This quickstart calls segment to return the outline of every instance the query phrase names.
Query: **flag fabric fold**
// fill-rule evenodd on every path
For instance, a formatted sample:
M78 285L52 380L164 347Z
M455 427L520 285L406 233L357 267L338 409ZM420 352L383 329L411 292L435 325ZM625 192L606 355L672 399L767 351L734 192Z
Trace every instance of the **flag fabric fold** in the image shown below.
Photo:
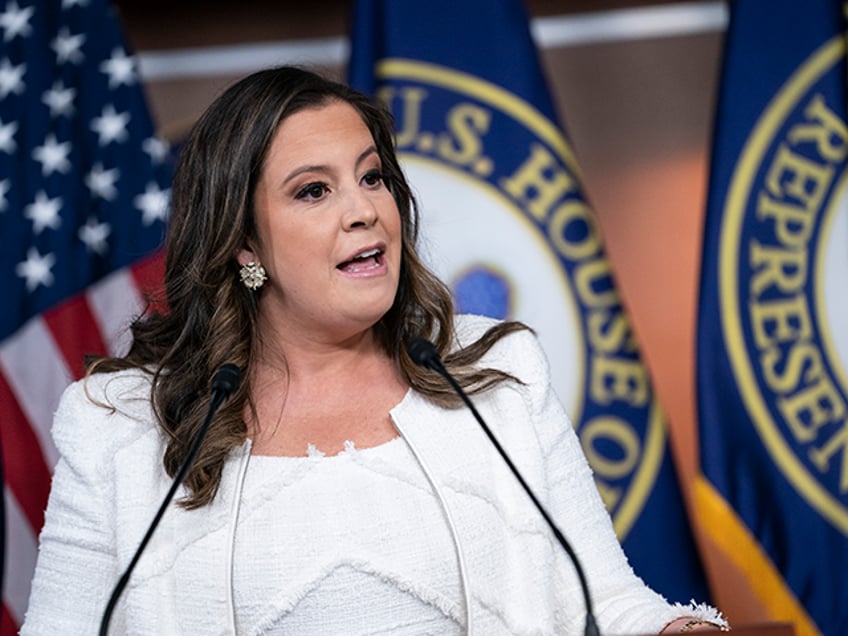
M846 278L848 266L845 169L848 140L846 121L845 3L835 0L779 0L767 3L738 0L731 5L716 118L701 279L697 356L698 405L702 470L695 489L699 518L705 533L749 579L750 585L773 619L793 621L798 634L848 634L845 573L848 568L848 360Z
M637 573L671 600L707 599L707 590L671 460L664 420L616 288L597 225L582 188L579 166L554 109L523 5L518 0L429 1L361 0L355 4L349 72L350 84L385 101L395 117L399 155L421 206L422 251L426 261L451 286L460 311L525 321L536 330L549 358L556 389L574 423L617 532Z
M155 137L134 59L123 42L119 22L107 0L0 0L0 233L3 238L0 266L5 309L0 314L0 439L4 471L5 571L0 634L16 634L25 613L52 469L57 457L49 435L53 411L66 384L82 375L84 354L118 353L127 346L129 321L146 307L144 290L161 281L161 263L156 251L163 237L169 192L170 167L168 147Z

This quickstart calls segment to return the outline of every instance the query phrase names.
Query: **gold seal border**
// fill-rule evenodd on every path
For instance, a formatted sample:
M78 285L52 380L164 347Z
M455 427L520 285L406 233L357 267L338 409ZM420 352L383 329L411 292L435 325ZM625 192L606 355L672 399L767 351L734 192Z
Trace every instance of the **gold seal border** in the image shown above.
M720 236L720 278L721 320L736 381L741 390L744 402L761 438L776 464L803 498L826 519L842 532L848 536L848 510L808 472L775 425L752 370L739 318L738 285L737 281L740 232L757 167L761 165L768 146L790 111L809 90L812 85L845 54L843 36L836 36L821 46L808 59L786 82L764 111L754 128L737 164L724 208L724 215Z
M582 183L583 179L572 149L558 127L533 106L509 91L478 77L443 66L403 58L387 58L378 61L375 71L377 77L383 79L411 79L468 95L485 103L492 104L518 122L550 146L559 156L567 167ZM643 458L612 521L617 535L622 541L628 534L648 499L660 469L666 437L662 414L652 384L652 395L643 442Z

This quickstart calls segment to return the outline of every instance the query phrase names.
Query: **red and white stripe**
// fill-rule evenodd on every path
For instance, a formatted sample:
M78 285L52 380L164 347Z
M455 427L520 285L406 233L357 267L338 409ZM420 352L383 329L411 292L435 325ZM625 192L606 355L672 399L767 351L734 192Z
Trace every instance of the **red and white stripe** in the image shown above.
M128 327L132 319L146 309L145 291L161 287L163 259L157 254L133 266L119 270L54 308L30 320L0 345L0 430L5 478L4 492L6 519L5 571L0 636L17 634L25 614L37 553L37 538L43 524L52 471L58 457L49 433L53 416L62 392L70 382L82 376L84 355L93 353L118 355L127 351L130 341Z

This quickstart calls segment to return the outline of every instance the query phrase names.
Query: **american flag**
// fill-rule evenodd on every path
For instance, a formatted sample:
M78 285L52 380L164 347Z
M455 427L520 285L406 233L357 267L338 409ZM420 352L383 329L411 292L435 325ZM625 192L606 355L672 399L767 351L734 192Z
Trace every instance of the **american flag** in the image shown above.
M0 311L0 439L3 463L6 543L0 635L17 633L26 609L52 470L57 458L49 433L53 414L61 392L70 381L81 376L84 353L119 353L127 347L129 321L145 309L144 291L161 279L161 258L156 250L162 242L168 207L170 167L168 147L156 138L139 81L137 64L123 43L119 22L107 0L0 0L0 280L4 310Z

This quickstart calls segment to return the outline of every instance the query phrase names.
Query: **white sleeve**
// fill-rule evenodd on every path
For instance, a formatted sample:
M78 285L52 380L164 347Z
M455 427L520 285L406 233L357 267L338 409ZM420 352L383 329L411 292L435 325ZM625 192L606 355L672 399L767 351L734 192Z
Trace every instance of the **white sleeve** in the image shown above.
M44 527L39 538L39 552L26 617L21 632L22 636L66 634L96 634L109 594L119 575L115 554L112 501L109 490L108 439L103 428L106 423L108 411L91 403L86 395L81 381L66 388L54 419L52 434L60 455L52 480ZM119 628L117 616L112 627Z
M550 513L579 558L587 579L596 618L602 634L631 633L657 633L671 621L684 616L692 616L715 622L725 623L717 611L705 605L693 606L672 605L646 585L632 570L616 536L608 513L601 499L577 436L551 385L547 361L535 337L528 333L518 335L522 341L521 379L526 383L525 387L537 436L545 453L545 469L547 477ZM582 592L573 588L577 583L576 577L566 577L565 596L582 599ZM581 604L578 625L582 632L585 609ZM568 620L565 632L576 627Z

